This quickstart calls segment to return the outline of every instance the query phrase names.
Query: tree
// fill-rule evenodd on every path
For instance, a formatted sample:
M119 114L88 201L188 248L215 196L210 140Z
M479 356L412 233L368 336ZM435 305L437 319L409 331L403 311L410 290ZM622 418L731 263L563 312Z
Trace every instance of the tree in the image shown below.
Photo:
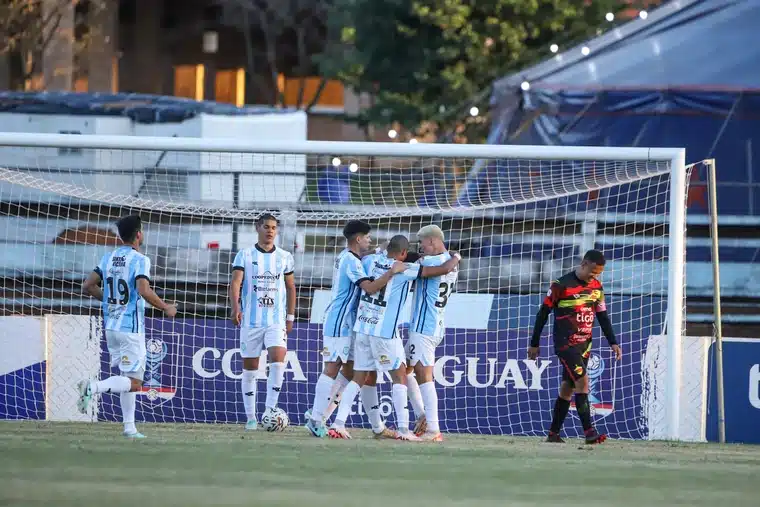
M93 34L86 18L96 9L104 8L103 0L6 0L0 3L0 57L5 57L10 62L11 72L10 87L15 89L24 88L26 82L42 73L44 56L48 51L61 49L61 45L70 44L72 55L70 68L60 70L73 75L78 69L78 56L89 44Z
M606 12L617 12L621 5L619 0L335 0L335 15L330 18L331 29L341 33L341 46L321 57L320 62L325 73L334 74L358 92L368 92L375 102L354 119L360 123L385 126L394 125L418 134L460 140L482 135L486 124L482 118L467 118L472 98L488 90L489 84L509 71L516 71L548 53L551 43L562 45L593 35L604 22ZM478 106L483 111L485 103Z
M296 108L308 111L315 106L327 82L327 76L323 75L315 94L309 102L305 102L305 90L306 78L317 75L313 56L328 45L330 40L338 40L326 33L326 21L333 2L327 0L216 0L223 10L222 23L238 31L243 37L246 56L246 73L249 85L259 90L261 96L270 96L270 104L284 106L285 98L278 85L279 74L286 74L290 77L300 78Z

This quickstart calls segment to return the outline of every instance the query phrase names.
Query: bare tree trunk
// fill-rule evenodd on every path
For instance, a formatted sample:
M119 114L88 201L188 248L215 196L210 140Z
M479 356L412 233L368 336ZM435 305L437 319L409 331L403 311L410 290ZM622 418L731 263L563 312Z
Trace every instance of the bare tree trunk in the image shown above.
M74 4L70 2L60 2L56 0L43 0L43 13L56 13L56 22L49 27L44 35L46 42L43 46L43 65L44 85L47 90L69 91L73 88L74 47Z

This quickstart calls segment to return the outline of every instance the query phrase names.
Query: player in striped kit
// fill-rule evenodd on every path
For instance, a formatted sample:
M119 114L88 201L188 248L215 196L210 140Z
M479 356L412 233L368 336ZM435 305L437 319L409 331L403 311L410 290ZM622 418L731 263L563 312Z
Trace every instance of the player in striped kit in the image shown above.
M445 334L444 315L449 298L455 287L458 274L458 269L441 276L427 278L417 282L413 293L412 308L406 354L409 369L408 388L418 419L414 432L424 440L443 441L439 426L438 411L438 399L433 376L433 369L435 362L435 350L441 342ZM444 246L444 234L437 225L429 225L422 228L417 234L424 257L420 261L421 266L439 266L445 264L451 257ZM418 390L422 403L414 403L414 389Z
M405 353L398 330L398 322L409 292L410 283L418 279L445 275L455 269L460 258L454 257L441 266L433 267L424 267L418 264L408 265L406 270L395 275L385 288L374 293L369 293L363 290L360 299L354 331L356 332L354 374L353 379L345 389L335 422L329 432L332 438L351 438L345 428L345 423L356 395L360 390L370 372L376 371L389 372L393 382L392 400L399 427L397 438L404 440L415 440L419 439L409 430L409 414L407 408L407 378ZM379 277L388 272L395 259L406 259L409 245L408 239L400 234L390 239L387 248L387 254L374 257L370 276ZM373 426L378 423L370 418Z
M345 386L353 375L354 324L356 316L356 308L360 292L364 290L373 293L383 289L394 274L406 270L406 265L401 262L392 263L389 270L374 279L368 276L362 265L361 255L369 250L371 241L369 224L358 220L350 220L344 227L343 234L347 242L347 248L336 258L333 276L332 299L327 311L323 327L323 348L324 368L315 387L315 396L312 410L306 414L306 428L315 436L322 438L328 433L324 423L326 409L331 400L339 395L341 384ZM345 376L339 371L344 364ZM339 374L345 382L339 383Z
M256 413L256 378L261 353L266 348L268 352L269 372L267 382L266 411L273 411L277 406L284 376L287 334L292 331L295 315L296 292L294 274L294 260L292 254L275 246L274 242L278 231L278 221L272 214L263 214L256 221L258 240L254 246L240 250L233 261L229 293L232 304L231 319L235 325L240 327L240 347L243 366L241 385L245 411L247 419L246 430L256 430L258 425Z
M124 425L124 436L130 438L146 438L135 428L136 392L142 387L146 364L145 323L144 325L145 300L171 318L176 315L176 307L165 302L150 288L150 259L138 251L144 240L140 216L132 215L120 219L116 225L123 245L104 255L98 265L82 285L84 292L102 301L102 307L107 347L109 352L111 368L118 366L121 374L100 381L82 380L77 385L79 393L78 408L81 413L86 414L94 394L103 393L119 393Z

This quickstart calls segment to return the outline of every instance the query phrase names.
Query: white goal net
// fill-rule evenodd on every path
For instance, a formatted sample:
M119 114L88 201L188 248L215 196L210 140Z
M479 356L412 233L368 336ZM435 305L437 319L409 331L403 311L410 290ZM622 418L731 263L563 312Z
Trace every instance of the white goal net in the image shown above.
M148 361L144 387L138 398L137 422L242 423L245 419L240 392L241 363L237 332L230 322L227 292L234 253L255 243L254 218L269 211L282 221L277 245L294 254L298 295L295 330L290 338L280 405L295 423L302 423L321 365L321 325L336 255L345 246L339 233L347 219L367 219L377 243L402 233L416 243L416 230L431 223L442 227L449 248L463 254L458 283L447 307L447 333L435 366L443 431L541 436L547 429L561 374L546 327L539 361L528 361L526 351L534 316L551 281L574 267L587 249L602 249L608 261L602 280L613 325L626 357L617 364L597 327L589 371L594 419L600 429L620 438L646 438L655 434L677 436L672 409L690 393L672 387L681 373L679 345L660 347L656 360L645 358L650 337L665 335L678 344L682 333L684 204L688 170L675 150L496 147L343 143L302 143L298 146L256 146L223 141L83 136L0 136L0 239L3 243L1 324L6 346L0 365L0 418L71 420L119 420L119 399L105 393L86 417L75 412L77 379L109 375L98 302L81 293L81 283L106 251L118 243L114 222L122 215L139 212L145 228L145 253L153 260L152 284L161 297L178 305L179 315L171 321L149 310L146 324ZM392 418L389 381L379 384L384 415ZM364 425L363 411L358 403L349 425ZM266 366L262 360L259 390L263 390ZM569 423L565 428L571 436L581 425Z

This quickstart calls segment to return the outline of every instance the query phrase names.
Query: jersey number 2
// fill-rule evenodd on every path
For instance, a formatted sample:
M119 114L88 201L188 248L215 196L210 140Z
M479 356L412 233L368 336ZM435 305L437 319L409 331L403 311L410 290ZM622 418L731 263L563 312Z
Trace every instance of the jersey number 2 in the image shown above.
M453 284L449 284L442 282L439 286L439 293L438 298L434 304L437 308L443 308L447 305L449 297L453 291Z
M129 289L128 285L126 281L122 279L117 279L116 284L120 298L118 302L121 305L126 305L129 300ZM107 302L112 305L117 304L117 300L114 296L115 296L114 278L109 276L106 280L108 285L109 295Z

